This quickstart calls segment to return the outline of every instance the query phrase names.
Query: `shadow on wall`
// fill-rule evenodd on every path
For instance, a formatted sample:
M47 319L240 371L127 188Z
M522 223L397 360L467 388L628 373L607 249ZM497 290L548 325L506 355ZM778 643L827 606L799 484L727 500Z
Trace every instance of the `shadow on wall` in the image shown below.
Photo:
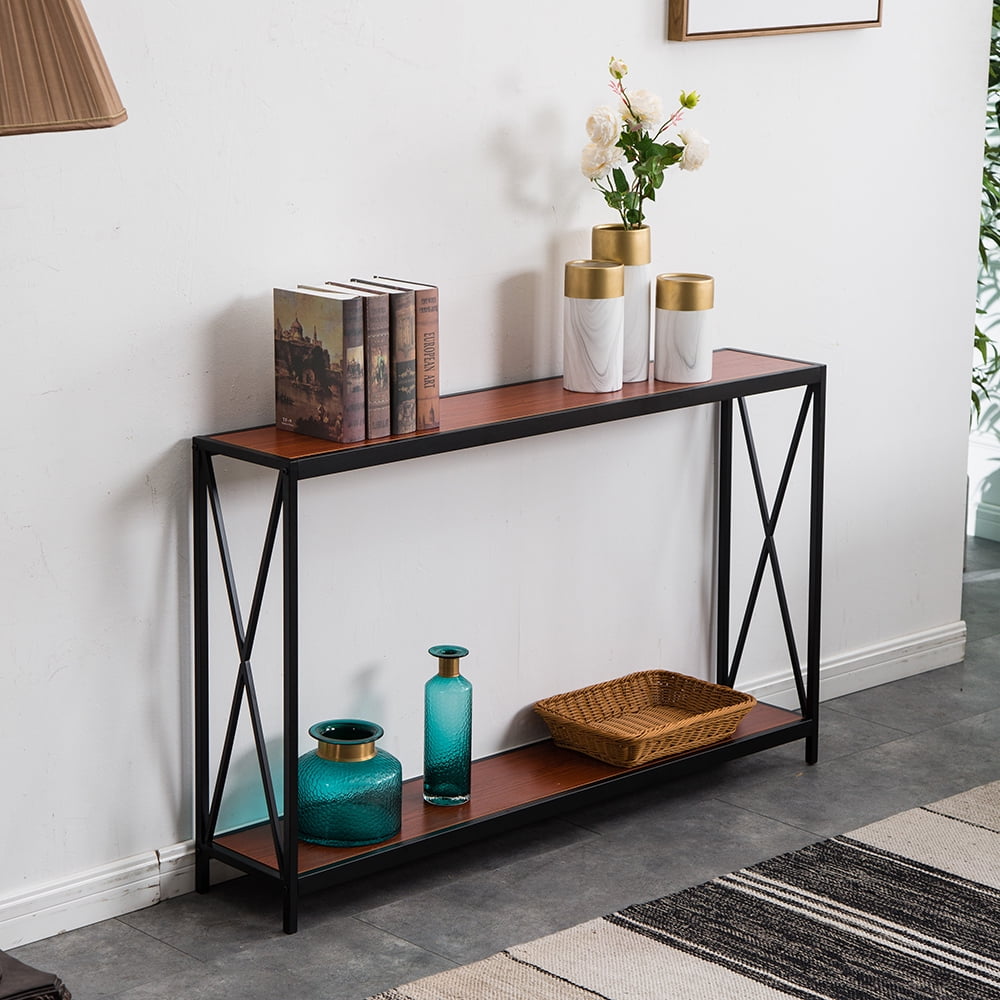
M134 706L154 757L153 779L161 785L160 800L176 804L177 835L186 837L194 825L187 776L193 773L192 745L193 741L190 496L191 486L191 443L187 436L174 443L109 494L104 534L110 547L109 557L102 560L102 592L121 595L118 613L125 629L139 630L141 638L128 669L143 676L143 702ZM193 434L273 421L273 348L270 292L233 304L202 329L203 363L183 376L194 381L195 413L178 415L178 427L191 420ZM148 552L137 560L136 538L148 539Z
M216 317L205 329L203 343L205 362L203 371L198 373L205 387L206 398L203 409L210 426L196 429L195 433L210 433L274 422L274 374L273 309L272 293L268 290L252 297L236 301Z
M499 332L496 362L500 383L507 383L558 376L563 373L562 333L564 269L567 261L589 257L589 230L583 229L552 236L549 245L547 269L541 272L523 272L512 276L500 283L497 296L495 323Z
M522 381L533 377L535 348L538 338L538 327L536 319L540 280L538 273L524 272L508 278L500 283L497 296L495 321L498 332L496 343L496 367L498 382L505 383Z
M533 702L518 710L511 719L503 736L503 747L508 748L518 747L548 738L550 734L544 722L534 710Z
M259 762L255 748L251 745L234 751L230 764L218 821L218 833L266 821L267 811ZM279 735L265 741L267 760L276 801L280 812L284 791L282 756L282 740ZM210 773L210 780L213 791L217 773L214 769Z
M520 272L501 282L496 300L497 358L498 382L507 383L554 376L562 373L562 341L561 330L563 271L565 261L589 256L589 231L566 232L565 221L572 213L575 203L588 194L587 183L577 166L564 161L562 139L566 126L561 115L550 109L541 111L530 120L502 126L495 133L491 148L505 178L504 199L510 209L511 226L530 220L542 240L548 241L545 270Z
M975 428L976 433L982 437L993 438L993 443L1000 447L1000 403L995 397L983 405L980 416ZM991 395L995 395L1000 390L995 386L991 388Z
M145 624L145 640L131 669L145 674L143 703L132 707L142 717L142 731L160 763L149 776L163 785L162 801L177 803L177 831L193 830L193 817L186 775L193 774L193 694L191 684L192 661L190 496L191 445L187 438L175 443L144 471L118 499L110 513L117 528L108 535L119 549L102 564L109 575L107 593L119 587L133 600L147 594L148 605L130 604L128 616ZM136 562L133 538L139 534L159 541L150 561ZM178 670L167 669L174 649L178 651ZM177 704L181 730L179 734L173 705ZM123 584L122 574L133 577ZM176 683L176 694L169 689Z

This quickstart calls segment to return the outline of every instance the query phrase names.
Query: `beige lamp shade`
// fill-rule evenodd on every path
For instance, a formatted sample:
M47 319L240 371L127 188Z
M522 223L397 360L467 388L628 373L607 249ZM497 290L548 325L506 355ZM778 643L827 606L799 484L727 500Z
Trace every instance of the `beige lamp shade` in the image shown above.
M0 0L0 135L109 127L123 122L127 116L80 0Z

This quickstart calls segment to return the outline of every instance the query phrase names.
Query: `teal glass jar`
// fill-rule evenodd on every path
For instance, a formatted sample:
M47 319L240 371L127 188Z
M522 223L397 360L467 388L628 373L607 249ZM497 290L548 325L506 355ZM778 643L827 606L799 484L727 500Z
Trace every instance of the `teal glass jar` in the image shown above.
M427 803L440 806L456 806L470 801L471 782L472 685L459 671L459 660L468 654L468 648L452 645L431 646L428 653L438 658L438 673L427 681L425 688L424 788L423 797Z
M317 740L317 748L300 756L298 761L299 835L301 840L326 846L357 846L382 842L397 834L401 826L402 771L400 763L392 754L376 748L375 743L383 734L383 729L375 723L361 720L339 719L317 723L309 729L310 736Z

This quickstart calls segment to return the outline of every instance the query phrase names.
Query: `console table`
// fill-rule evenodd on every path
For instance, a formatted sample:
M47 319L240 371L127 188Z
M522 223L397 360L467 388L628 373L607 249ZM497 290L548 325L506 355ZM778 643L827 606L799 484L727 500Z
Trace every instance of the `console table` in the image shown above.
M820 605L826 366L727 348L715 352L711 381L684 385L660 382L630 383L613 393L583 394L563 390L561 377L442 397L439 429L354 444L337 444L265 426L193 438L196 887L202 894L210 889L209 864L213 858L245 872L266 876L281 884L284 931L296 932L299 888L330 885L623 791L793 741L804 740L806 762L815 763L818 751ZM544 741L474 761L470 803L448 809L423 804L421 778L404 783L402 832L387 842L364 847L328 848L300 842L297 837L298 679L298 492L300 482L343 472L595 424L713 403L719 413L715 640L717 682L734 686L765 570L771 567L799 704L797 712L759 703L728 741L632 769L619 769ZM276 471L276 485L248 616L241 611L214 467L217 455ZM279 535L282 573L283 796L275 796L251 664L251 655L267 577ZM787 487L807 426L811 437L807 606L804 669L781 574L774 535ZM730 581L734 403L739 414L764 535L758 562L735 642L732 637ZM234 688L230 716L213 781L209 756L209 547L212 526L225 581L236 647ZM268 820L244 829L218 832L218 819L243 701L248 705ZM804 391L781 476L769 504L759 468L746 397L797 388Z

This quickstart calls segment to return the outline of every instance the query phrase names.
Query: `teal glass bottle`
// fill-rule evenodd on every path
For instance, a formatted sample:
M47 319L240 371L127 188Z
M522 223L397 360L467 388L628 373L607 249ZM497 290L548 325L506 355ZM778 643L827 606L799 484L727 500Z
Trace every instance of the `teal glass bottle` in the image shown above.
M299 836L301 840L326 846L357 846L382 842L398 833L401 826L402 774L400 761L391 754L374 746L384 730L375 723L350 718L319 722L309 729L310 736L317 740L317 748L298 758Z
M438 673L425 684L424 783L423 797L427 803L440 806L455 806L469 802L471 778L472 685L459 671L460 659L468 654L468 649L454 645L432 646L427 652L438 659Z

